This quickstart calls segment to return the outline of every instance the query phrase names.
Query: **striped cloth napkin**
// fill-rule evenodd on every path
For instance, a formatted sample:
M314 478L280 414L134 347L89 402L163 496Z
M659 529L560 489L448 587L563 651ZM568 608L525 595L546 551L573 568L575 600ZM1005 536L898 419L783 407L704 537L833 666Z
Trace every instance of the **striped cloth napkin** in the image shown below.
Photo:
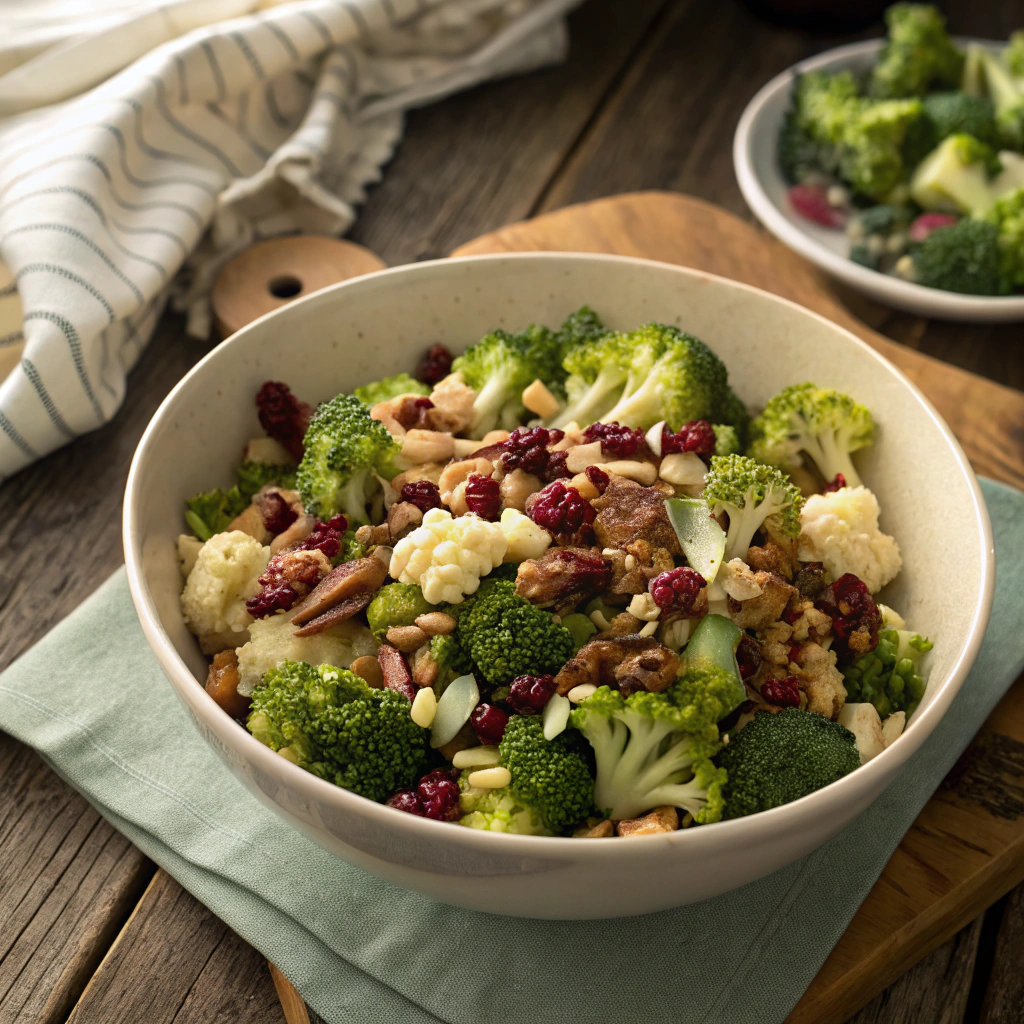
M0 44L0 257L0 406L0 480L63 444L110 421L124 398L127 372L135 365L169 296L189 313L189 332L205 336L210 327L206 296L219 266L253 240L287 232L338 234L349 227L368 184L378 180L402 133L403 111L490 78L551 64L563 59L568 41L562 15L581 0L123 0L6 0Z

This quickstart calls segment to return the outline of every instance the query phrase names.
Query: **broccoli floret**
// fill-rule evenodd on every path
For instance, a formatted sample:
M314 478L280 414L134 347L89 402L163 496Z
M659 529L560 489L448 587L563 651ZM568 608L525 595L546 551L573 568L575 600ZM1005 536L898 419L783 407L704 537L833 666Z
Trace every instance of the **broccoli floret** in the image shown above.
M594 783L576 736L570 732L563 732L550 741L544 738L541 716L514 715L509 719L499 746L499 763L509 771L511 780L506 788L509 796L520 806L531 809L535 817L540 819L550 834L562 834L586 816L593 808Z
M429 386L418 381L407 373L403 372L398 374L355 388L353 394L370 409L380 403L405 394L429 395L431 390Z
M1009 39L1008 44L1002 55L1004 61L1013 76L1024 79L1024 30L1019 30L1012 33Z
M887 98L921 96L935 87L954 88L959 84L964 66L964 56L954 45L946 30L945 19L934 6L925 4L898 3L889 8L885 15L889 34L870 76L869 91L872 96Z
M916 710L924 694L925 682L919 671L919 662L924 653L932 649L931 641L907 630L885 628L879 631L878 645L874 650L857 658L853 663L843 669L848 703L872 703L882 719L896 711L904 711L908 717Z
M843 726L821 715L794 708L788 708L778 713L759 711L748 724L732 737L721 753L718 761L728 774L725 789L725 817L736 818L777 807L805 796L835 781L859 767L860 761L854 734Z
M810 72L798 77L794 85L791 108L780 131L779 158L783 171L791 181L798 182L813 172L838 175L859 193L880 201L885 200L909 175L903 151L908 132L923 115L920 100L870 100L858 96L856 79L850 71L832 75L822 72Z
M590 743L597 761L593 800L602 814L613 819L631 818L664 804L679 807L689 812L699 824L720 820L722 812L721 790L726 775L710 761L719 747L717 729L687 704L677 701L674 686L659 694L642 691L626 696L603 685L571 713L571 723Z
M742 449L736 428L730 424L713 424L712 428L715 435L715 445L714 454L721 456L740 453Z
M744 456L733 455L724 457L712 456L703 496L715 516L726 512L729 518L724 559L744 558L756 532L766 525L786 537L797 538L800 528L799 518L803 500L799 490L781 470Z
M801 452L810 458L827 482L842 474L848 487L860 486L860 478L850 458L851 453L873 444L874 422L869 410L845 394L829 388L820 388L810 382L786 387L769 401L761 415L755 419L752 428L751 456L762 462L785 468L801 465Z
M366 545L357 540L355 529L351 528L342 535L340 553L332 560L335 565L361 558L365 556L367 551Z
M382 423L371 418L365 405L353 396L343 394L320 406L314 415L304 438L304 454L296 475L297 486L307 511L325 521L342 511L353 523L367 522L367 502L380 487L376 474L393 475L391 461L400 449Z
M511 430L520 424L525 412L521 397L524 389L538 378L555 394L561 394L565 373L561 366L562 348L558 335L545 327L532 325L519 333L511 334L499 329L491 332L457 358L452 365L453 371L461 373L466 384L477 392L473 408L473 420L470 431L472 437L481 438L491 430L499 428Z
M317 667L301 662L287 661L267 672L254 690L246 726L256 739L317 776L372 800L383 801L393 790L410 785L426 762L428 733L411 720L409 699L390 689L372 689L364 680L347 670L327 665Z
M569 352L564 365L570 376L566 382L567 403L551 424L556 426L575 421L582 426L598 420L619 422L643 430L664 419L674 431L693 419L710 419L734 426L739 433L745 430L747 420L745 408L729 387L727 370L721 360L697 339L671 326L651 323L625 335L609 335Z
M185 521L199 540L206 541L214 534L225 531L233 519L241 513L250 503L254 494L265 486L272 483L286 489L294 488L295 472L291 467L244 460L236 471L238 483L227 490L217 488L197 495L186 502Z
M563 359L569 350L581 345L595 341L612 333L609 328L605 327L597 313L587 306L583 306L575 312L570 314L556 332Z
M990 146L998 144L993 104L987 97L974 95L961 91L932 93L922 99L923 116L909 128L906 144L906 156L908 165L916 165L944 139L954 134L967 134Z
M1001 289L1007 291L1024 288L1024 188L1018 188L1001 197L986 215L984 219L995 225L998 233L997 240L1002 278Z
M459 779L461 816L458 824L481 830L530 835L551 835L538 812L512 795L507 786L497 789L486 789L470 786L468 780L471 770L462 771Z
M395 582L387 585L379 590L366 610L368 624L375 638L380 642L391 627L404 627L413 625L417 617L437 610L435 606L428 603L418 585Z
M198 539L205 542L214 534L224 532L235 517L239 515L250 503L250 498L242 494L237 484L226 491L218 488L198 494L186 501L185 521Z
M1005 293L1006 287L1002 273L999 243L999 230L991 222L970 218L964 218L955 224L933 231L913 250L913 272L915 282L930 287L958 293L978 295L996 295Z
M1024 88L1001 58L982 47L972 46L971 53L977 64L995 109L996 130L1001 146L1018 151L1024 148Z
M472 601L471 605L458 616L455 634L458 644L468 653L484 680L494 686L510 683L515 677L525 674L555 674L572 655L575 648L572 633L554 620L552 615L515 594L515 585L511 581L497 580Z

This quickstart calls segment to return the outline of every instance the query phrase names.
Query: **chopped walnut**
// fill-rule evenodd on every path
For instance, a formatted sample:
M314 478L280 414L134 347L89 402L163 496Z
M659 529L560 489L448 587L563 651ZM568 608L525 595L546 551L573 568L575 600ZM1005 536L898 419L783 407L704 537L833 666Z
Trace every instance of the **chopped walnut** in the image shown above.
M400 501L391 506L388 512L387 521L387 527L391 542L396 541L421 523L423 518L423 512L415 505L410 502Z
M679 818L678 809L666 805L657 807L640 818L620 820L617 824L617 834L621 837L628 837L673 832L679 829Z
M642 690L650 692L662 692L675 681L680 665L680 657L652 637L633 635L590 641L574 654L558 673L555 679L558 693L563 696L576 686L586 683L609 686L618 689L625 695Z
M271 533L267 529L260 511L256 504L249 504L228 526L228 531L240 531L252 537L261 544L266 544L270 541Z
M598 512L592 527L601 547L616 547L624 549L634 541L643 541L653 548L665 549L670 555L681 554L678 538L667 516L664 493L658 487L645 487L633 482L616 478L611 481L603 494L591 503Z
M752 546L748 548L746 559L747 564L754 570L769 572L780 576L790 582L793 577L793 564L788 553L774 541L770 540L763 546Z
M236 650L224 650L214 655L205 685L205 690L228 715L239 720L245 717L250 707L250 698L238 694L237 687L240 680L238 669L238 662Z
M383 688L383 674L376 656L366 655L355 659L351 666L351 671L366 681L369 686L378 689Z
M637 634L645 623L628 611L623 611L612 618L609 623L608 629L602 631L595 635L594 639L604 640L624 636Z
M728 598L729 604L730 616L737 625L744 629L761 630L780 618L796 589L781 577L769 572L758 572L753 574L753 579L762 588L762 593L758 596L742 602L736 601L733 597Z
M527 559L519 565L516 582L516 594L541 607L562 607L576 603L584 597L604 588L610 579L610 571L601 553L594 548L568 547L549 548L540 559Z

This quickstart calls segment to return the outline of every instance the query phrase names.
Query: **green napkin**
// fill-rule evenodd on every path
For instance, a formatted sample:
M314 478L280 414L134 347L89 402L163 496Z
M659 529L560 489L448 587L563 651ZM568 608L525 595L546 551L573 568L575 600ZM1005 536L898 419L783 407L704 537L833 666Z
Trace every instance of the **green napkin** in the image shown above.
M840 835L800 862L725 896L673 911L607 922L545 922L496 917L448 907L393 887L336 859L287 826L240 786L195 732L145 642L121 571L62 623L0 677L0 726L33 747L132 841L284 971L313 1008L329 1022L490 1024L500 1022L626 1021L761 1024L782 1020L806 988L919 811L1024 664L1020 579L1024 571L1024 494L983 480L996 538L998 577L992 620L977 663L942 723L879 799Z

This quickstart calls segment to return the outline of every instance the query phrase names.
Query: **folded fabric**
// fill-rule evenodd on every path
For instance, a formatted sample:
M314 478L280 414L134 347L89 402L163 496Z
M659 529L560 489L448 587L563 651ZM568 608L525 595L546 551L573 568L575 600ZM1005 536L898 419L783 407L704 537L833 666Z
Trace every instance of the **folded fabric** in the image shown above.
M378 180L402 133L403 111L488 79L561 61L568 45L562 15L581 0L143 0L130 4L106 0L84 6L41 0L12 16L0 48L0 253L11 275L0 266L0 377L0 479L113 417L124 398L127 372L136 364L170 292L173 277L188 262L175 299L190 312L190 331L204 337L210 324L205 296L224 261L257 238L297 231L334 235L348 228L368 183ZM21 300L21 326L2 327L17 300Z
M121 571L0 678L0 726L32 746L137 845L284 971L311 1005L329 1022L496 1024L509 1021L564 1022L644 1021L653 1024L770 1024L783 1019L810 982L917 814L1024 664L1019 578L1024 570L1024 494L983 480L996 537L997 589L992 618L977 662L943 721L878 800L837 837L803 860L739 890L692 906L649 916L610 921L548 922L497 917L448 907L393 887L335 859L286 825L241 787L195 732L145 643Z

